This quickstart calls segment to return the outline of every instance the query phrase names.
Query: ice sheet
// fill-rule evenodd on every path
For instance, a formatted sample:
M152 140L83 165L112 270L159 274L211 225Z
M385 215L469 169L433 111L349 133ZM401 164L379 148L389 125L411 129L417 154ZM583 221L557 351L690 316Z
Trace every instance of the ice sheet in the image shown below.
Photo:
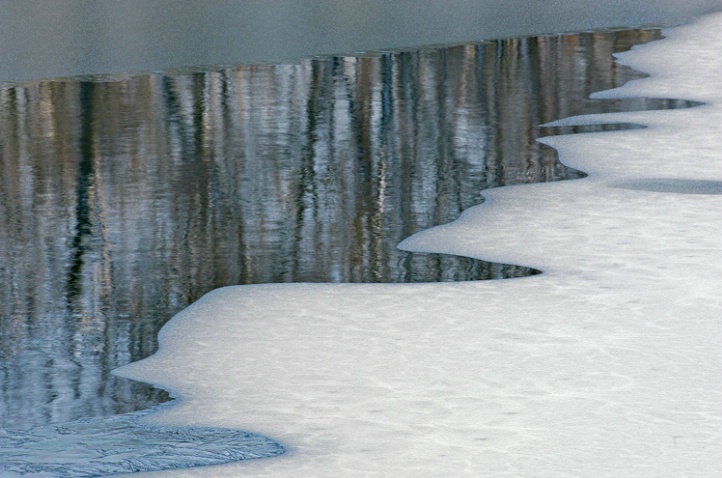
M654 75L602 96L650 95L705 101L706 105L683 110L618 114L561 121L643 123L647 129L562 136L542 140L560 150L562 162L590 173L588 179L485 190L486 203L466 211L458 221L414 235L400 245L407 250L450 253L541 268L545 274L521 279L473 283L384 285L336 284L257 285L226 288L212 292L174 318L161 332L161 350L149 359L123 367L117 373L172 389L183 401L154 416L153 422L237 427L279 440L289 451L280 457L181 471L158 473L151 476L254 477L599 477L722 476L722 293L722 128L722 60L722 15L716 14L669 32L669 38L622 55L620 60Z
M276 443L263 437L232 429L216 428L161 426L156 427L138 424L148 411L117 415L107 418L90 417L70 422L58 423L35 428L25 433L15 432L11 434L0 429L0 447L4 453L0 462L0 478L56 478L60 477L87 478L147 470L214 465L236 460L245 460L275 456L285 451Z

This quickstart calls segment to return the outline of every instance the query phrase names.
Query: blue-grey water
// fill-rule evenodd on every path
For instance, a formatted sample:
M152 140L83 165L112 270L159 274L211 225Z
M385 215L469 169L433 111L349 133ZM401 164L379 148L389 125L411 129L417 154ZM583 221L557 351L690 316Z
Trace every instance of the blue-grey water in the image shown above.
M47 446L84 449L83 441L117 440L101 461L123 467L140 452L127 443L154 442L165 455L164 460L146 460L149 469L194 465L171 451L177 430L161 430L152 439L149 430L136 428L135 416L105 418L150 407L167 399L165 392L111 376L111 369L154 353L158 329L172 316L211 289L230 284L311 281L389 282L463 280L515 277L536 272L525 267L398 251L394 245L414 232L455 219L465 209L484 200L479 192L488 187L580 177L534 140L552 131L538 125L563 117L592 112L684 106L659 100L589 101L590 92L611 88L639 75L613 63L611 53L660 37L656 28L514 38L433 48L406 49L353 56L327 56L290 62L125 75L12 82L0 86L0 427L10 432L0 436L0 454L19 460L12 470L30 470ZM277 455L281 446L252 435L245 441L227 431L197 430L211 447L194 455L223 456L226 443L213 437L231 435L241 448L231 459L239 459L248 443L264 444L249 455ZM92 470L88 455L79 454L74 466ZM54 450L61 461L60 470L74 460ZM65 433L65 441L56 442L54 433ZM128 437L147 433L141 441Z
M0 81L19 81L86 74L105 74L160 71L170 68L286 62L321 54L336 55L393 48L414 48L418 46L476 42L484 40L556 33L676 23L690 17L722 9L721 0L434 0L203 0L123 0L101 1L74 0L0 0Z

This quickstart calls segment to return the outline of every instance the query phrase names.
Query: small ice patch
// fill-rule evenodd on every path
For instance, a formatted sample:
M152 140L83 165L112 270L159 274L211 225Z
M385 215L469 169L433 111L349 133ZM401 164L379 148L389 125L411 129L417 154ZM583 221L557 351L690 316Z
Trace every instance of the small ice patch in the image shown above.
M217 465L236 461L275 456L285 452L280 444L261 436L241 431L221 428L154 425L141 422L150 411L144 411L105 418L89 418L49 425L18 433L0 432L0 454L3 458L0 468L0 478L28 477L47 478L85 478L127 473Z

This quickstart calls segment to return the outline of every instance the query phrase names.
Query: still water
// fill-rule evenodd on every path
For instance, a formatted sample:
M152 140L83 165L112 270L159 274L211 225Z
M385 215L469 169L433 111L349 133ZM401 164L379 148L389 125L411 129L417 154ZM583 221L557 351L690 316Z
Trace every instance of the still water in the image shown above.
M176 313L212 289L225 285L270 282L396 282L470 280L522 276L536 272L519 266L486 263L458 257L410 254L396 250L396 243L418 231L454 220L463 210L482 201L481 190L502 185L578 178L580 173L560 165L553 152L534 141L549 132L538 125L560 118L593 112L685 106L659 100L588 101L588 94L619 85L640 75L613 63L612 53L661 37L655 29L519 38L439 48L382 52L364 56L315 58L287 64L247 66L129 76L42 81L0 87L0 428L21 429L85 417L99 417L142 409L167 399L165 392L110 376L111 369L154 353L158 329Z
M666 25L722 8L722 0L558 0L540 1L518 0L363 0L120 0L104 1L70 0L0 0L0 81L23 81L63 76L156 71L189 66L279 63L320 54L339 54L423 45L478 42L483 40L564 32L571 32L650 25Z

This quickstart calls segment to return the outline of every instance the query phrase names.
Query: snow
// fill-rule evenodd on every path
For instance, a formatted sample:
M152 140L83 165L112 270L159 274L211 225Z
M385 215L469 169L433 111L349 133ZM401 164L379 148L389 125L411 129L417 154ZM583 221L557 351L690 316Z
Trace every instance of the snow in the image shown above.
M147 419L154 423L233 427L264 435L281 443L288 451L279 457L201 468L153 473L147 476L252 477L595 477L722 476L722 240L722 60L722 14L714 14L668 32L668 38L621 54L619 60L654 76L596 95L608 99L642 95L685 99L707 103L690 109L597 115L560 121L555 124L641 123L646 129L566 135L541 140L559 150L563 163L590 173L582 180L507 187L484 191L486 202L465 212L456 222L419 233L399 245L406 250L448 253L539 268L541 275L514 280L431 284L279 284L230 287L214 291L175 317L162 331L160 351L148 359L120 368L118 375L158 384L181 397L176 406L163 408Z

